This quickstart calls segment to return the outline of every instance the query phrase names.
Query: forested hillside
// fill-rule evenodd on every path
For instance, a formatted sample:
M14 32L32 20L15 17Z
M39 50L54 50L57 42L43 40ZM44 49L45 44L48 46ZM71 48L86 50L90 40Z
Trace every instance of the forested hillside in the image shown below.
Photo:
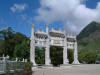
M5 56L9 55L12 59L13 58L19 55L23 55L22 56L24 59L26 55L27 55L27 53L29 58L29 54L27 52L27 51L29 47L28 45L28 47L25 45L29 44L29 38L28 38L24 35L18 32L14 32L11 27L7 27L9 28L2 29L0 32L0 55L1 57L4 53ZM24 55L22 52L24 49L26 53ZM21 49L22 46L26 47L23 49L24 48ZM19 46L20 44L20 48Z
M100 60L100 23L94 22L92 22L86 26L80 33L77 37L78 41L79 49L79 57L80 61L85 61L89 63L95 63L96 60Z

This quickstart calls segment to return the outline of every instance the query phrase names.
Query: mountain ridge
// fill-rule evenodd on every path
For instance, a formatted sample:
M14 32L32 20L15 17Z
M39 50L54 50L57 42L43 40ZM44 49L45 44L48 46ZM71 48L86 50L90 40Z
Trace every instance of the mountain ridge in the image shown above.
M97 32L97 33L100 32L100 23L94 21L89 24L81 31L77 37L78 41L79 40L85 37L90 37L91 34ZM91 38L92 38L92 37L91 36Z
M85 61L87 63L95 63L96 60L100 60L100 23L94 21L92 22L85 27L79 34L77 37L78 41L79 56L79 60L81 61Z

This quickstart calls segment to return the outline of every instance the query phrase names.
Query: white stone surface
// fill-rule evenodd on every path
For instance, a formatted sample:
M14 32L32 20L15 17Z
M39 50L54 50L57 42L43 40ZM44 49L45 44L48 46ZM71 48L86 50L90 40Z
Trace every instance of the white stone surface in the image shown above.
M45 54L45 65L49 66L51 62L50 57L50 47L48 46L48 42L46 47Z
M30 40L31 40L30 45L30 61L34 64L32 65L36 66L35 59L35 47L34 34L34 25L32 25L31 37Z
M72 64L80 64L78 60L78 52L77 45L77 41L75 41L74 48L74 60Z
M51 62L50 57L50 46L49 37L49 33L48 35L49 31L48 24L46 27L46 32L48 37L46 41L46 45L45 56L45 65L48 66L49 66Z
M63 63L64 65L69 64L67 52L67 42L66 44L67 40L66 37L67 39L66 35L66 31L64 29L64 34L65 36L64 41L63 54Z

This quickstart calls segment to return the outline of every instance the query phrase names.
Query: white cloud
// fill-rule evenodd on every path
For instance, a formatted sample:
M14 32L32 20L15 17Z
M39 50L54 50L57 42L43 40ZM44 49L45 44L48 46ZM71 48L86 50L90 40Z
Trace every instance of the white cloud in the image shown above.
M80 0L82 4L83 3L85 3L89 0Z
M56 21L62 21L65 25L68 31L71 32L75 32L79 33L86 25L92 21L96 21L100 22L100 14L99 16L100 10L100 3L98 3L97 7L94 9L87 8L85 4L81 2L88 1L86 0L40 0L41 7L38 9L38 17L37 15L34 19L37 21L44 21L46 23L52 23Z
M26 14L22 14L19 16L23 19L21 20L26 20L27 19L27 15Z
M27 7L27 5L25 4L15 4L10 8L12 12L16 12L16 11L20 12L25 10Z

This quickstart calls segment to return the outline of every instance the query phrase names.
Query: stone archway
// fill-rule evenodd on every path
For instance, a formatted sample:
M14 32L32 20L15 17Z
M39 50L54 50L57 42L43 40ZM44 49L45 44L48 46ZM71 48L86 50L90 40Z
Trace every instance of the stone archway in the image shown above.
M67 57L68 57L67 53L67 49L74 49L74 59L73 64L80 64L78 60L78 56L77 43L76 36L72 36L72 35L67 37L66 35L66 31L64 30L63 32L55 30L52 30L52 33L57 36L50 35L51 33L50 31L49 33L49 28L47 24L46 28L46 32L40 31L39 31L35 33L34 32L34 25L32 25L32 30L30 40L31 40L30 43L30 61L34 64L32 65L37 66L36 62L35 61L35 46L40 46L45 47L45 64L46 66L50 66L51 64L50 51L50 47L51 45L56 46L62 46L63 48L63 54L62 52L63 56L63 65L67 65L68 63L69 62ZM68 42L67 38L72 38L75 40L72 42L68 41L70 42ZM59 42L60 40L59 44L57 41L56 44L54 40L56 40L57 38ZM60 37L63 35L64 35L64 37ZM54 58L57 59L59 58ZM57 34L59 35L56 35Z

